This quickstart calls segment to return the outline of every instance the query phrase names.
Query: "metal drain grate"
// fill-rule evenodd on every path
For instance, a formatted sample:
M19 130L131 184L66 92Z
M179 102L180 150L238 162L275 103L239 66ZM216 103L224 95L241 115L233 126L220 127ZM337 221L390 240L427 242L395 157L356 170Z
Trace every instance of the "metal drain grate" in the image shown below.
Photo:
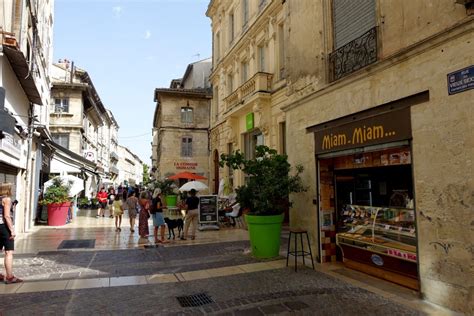
M211 297L204 293L198 293L200 294L196 294L187 296L176 297L182 307L194 307L201 306L207 304L214 303L213 299Z
M57 249L70 249L89 248L94 248L95 246L95 239L91 239L87 240L63 240Z

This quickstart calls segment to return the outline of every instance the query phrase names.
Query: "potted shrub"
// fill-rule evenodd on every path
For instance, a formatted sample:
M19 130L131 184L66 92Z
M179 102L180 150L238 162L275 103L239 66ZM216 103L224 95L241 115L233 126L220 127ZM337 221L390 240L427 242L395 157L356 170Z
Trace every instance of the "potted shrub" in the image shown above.
M43 196L42 204L47 205L48 213L48 226L62 226L66 224L69 208L71 204L71 199L69 196L69 192L70 184L64 184L60 178L55 178L52 185L47 188Z
M236 189L236 199L242 207L248 209L245 219L248 225L251 245L253 255L259 258L269 258L279 256L281 228L284 217L284 211L290 205L288 198L290 193L302 192L306 190L300 178L303 169L302 165L295 166L296 174L290 175L291 168L286 155L277 154L277 151L266 146L256 146L255 159L246 159L243 153L238 150L234 153L221 155L221 166L227 165L229 168L241 170L247 177L245 184Z
M169 207L176 207L177 201L177 196L175 190L176 190L176 186L173 180L169 179L163 179L161 180L156 180L155 188L160 188L161 190L161 194L165 197L166 205Z

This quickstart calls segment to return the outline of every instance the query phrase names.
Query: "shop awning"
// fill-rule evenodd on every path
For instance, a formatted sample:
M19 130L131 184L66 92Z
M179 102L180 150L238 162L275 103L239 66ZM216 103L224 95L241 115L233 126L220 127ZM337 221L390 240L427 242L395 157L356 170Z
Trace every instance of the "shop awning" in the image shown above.
M96 171L96 167L97 167L95 163L75 153L68 149L61 146L53 141L49 141L49 144L53 147L55 151L53 157L53 159L57 157L65 163L85 172L89 173L92 175L99 175Z
M42 105L42 100L33 78L33 73L29 71L29 67L27 62L23 54L23 52L15 48L4 45L2 45L3 51L7 57L14 72L30 102L40 105Z

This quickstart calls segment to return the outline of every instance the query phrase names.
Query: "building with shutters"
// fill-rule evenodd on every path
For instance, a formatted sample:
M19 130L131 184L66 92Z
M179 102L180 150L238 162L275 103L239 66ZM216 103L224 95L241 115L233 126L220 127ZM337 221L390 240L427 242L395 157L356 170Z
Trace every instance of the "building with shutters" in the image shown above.
M153 122L152 165L154 172L153 177L159 179L184 171L189 171L209 178L209 110L212 93L208 79L211 67L211 59L206 59L188 65L183 78L172 80L170 88L156 88L154 98L156 105Z
M318 263L325 264L340 261L349 267L417 290L428 300L460 312L473 313L473 302L472 271L472 216L474 184L472 177L473 136L474 63L471 46L474 39L474 2L470 0L389 1L383 0L348 1L344 0L228 1L211 0L206 14L212 21L213 66L210 78L213 88L211 112L211 177L216 187L219 179L228 177L234 187L243 183L244 176L218 167L219 155L238 149L250 157L255 144L265 144L287 154L292 165L301 164L306 168L302 178L310 190L291 197L290 226L307 228Z
M222 1L212 0L209 4L206 14L212 21L213 53L213 66L210 78L213 89L213 97L211 105L210 130L210 147L211 151L210 166L211 177L210 182L213 192L217 193L220 179L227 178L234 188L244 183L244 178L241 172L219 167L219 158L221 154L239 150L245 153L247 158L253 157L256 145L266 145L276 149L281 153L286 153L286 121L284 112L280 108L287 100L287 69L286 42L288 23L287 1L258 1L246 0Z
M52 149L47 142L51 136L47 129L49 118L48 114L50 101L49 92L50 83L49 78L50 66L52 61L54 1L43 0L31 1L10 0L1 2L0 9L0 33L1 37L0 54L0 183L8 182L13 184L13 198L19 201L14 214L15 227L16 233L27 232L32 226L36 217L36 209L39 186L49 171L50 158Z
M53 64L51 97L52 101L50 112L50 130L54 146L56 150L51 166L51 174L59 174L66 172L84 179L85 183L85 189L84 194L89 197L96 192L101 183L116 184L119 174L117 166L118 159L117 146L117 135L119 127L111 111L105 108L94 86L90 77L86 71L76 67L69 60L61 60L60 62Z

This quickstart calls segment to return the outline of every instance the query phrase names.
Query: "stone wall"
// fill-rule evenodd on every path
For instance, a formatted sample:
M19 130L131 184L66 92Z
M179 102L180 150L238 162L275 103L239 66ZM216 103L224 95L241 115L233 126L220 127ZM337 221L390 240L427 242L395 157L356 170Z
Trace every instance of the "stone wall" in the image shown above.
M474 64L474 55L468 52L472 51L473 34L473 22L451 39L448 35L437 44L421 48L416 54L386 61L368 69L365 73L352 75L345 80L314 93L301 102L295 102L287 108L288 139L293 139L288 144L289 157L292 164L301 163L307 168L303 176L305 183L310 184L310 190L295 201L291 216L291 223L307 227L312 232L313 244L317 246L316 237L317 207L310 202L316 197L316 177L313 135L307 133L305 128L314 125L405 97L423 91L429 91L429 102L416 105L411 108L413 161L415 197L418 237L419 267L422 293L429 300L458 311L473 313L474 269L473 265L474 233L474 182L473 171L474 141L473 106L474 90L449 96L447 89L447 74Z

